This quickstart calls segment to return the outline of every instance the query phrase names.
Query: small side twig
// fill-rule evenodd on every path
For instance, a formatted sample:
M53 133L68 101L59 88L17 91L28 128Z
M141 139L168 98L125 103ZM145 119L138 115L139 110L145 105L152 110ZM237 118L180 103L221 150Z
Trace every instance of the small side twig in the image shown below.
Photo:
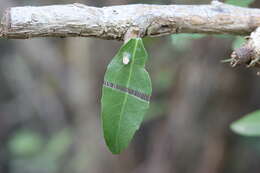
M247 68L260 67L260 27L253 32L251 34L248 38L247 36L248 41L241 47L234 50L231 55L230 63L232 67L235 67L239 65L245 65Z

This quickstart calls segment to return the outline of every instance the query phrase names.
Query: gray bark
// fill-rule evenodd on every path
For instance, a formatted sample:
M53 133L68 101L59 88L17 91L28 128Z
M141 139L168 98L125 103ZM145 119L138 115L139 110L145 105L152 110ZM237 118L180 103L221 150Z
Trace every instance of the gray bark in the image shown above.
M149 5L141 4L131 5L113 6L100 8L96 7L92 7L81 4L58 5L34 7L29 6L21 7L14 7L6 10L1 21L0 33L0 37L5 38L15 38L24 39L34 37L95 37L105 39L125 40L125 35L129 30L137 31L139 36L159 36L177 33L197 33L220 34L224 33L228 34L243 35L247 35L256 29L260 24L260 9L255 9L243 8L225 4L215 1L209 5Z

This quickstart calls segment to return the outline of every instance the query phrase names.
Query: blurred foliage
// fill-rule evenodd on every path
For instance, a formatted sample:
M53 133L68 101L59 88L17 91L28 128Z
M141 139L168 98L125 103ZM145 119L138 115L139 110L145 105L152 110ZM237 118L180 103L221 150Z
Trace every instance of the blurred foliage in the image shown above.
M164 100L166 99L155 99L157 100L152 100L150 103L150 107L145 117L144 118L145 121L151 120L155 118L159 117L166 114L167 113L167 109L166 104L167 106L167 101Z
M23 130L16 132L13 137L12 136L9 142L9 149L12 154L16 156L30 156L36 154L41 151L41 150L43 146L43 140L41 136L37 133L33 131L27 130Z
M190 45L192 40L197 39L198 39L202 38L206 36L205 34L189 34L183 33L181 34L173 34L171 38L172 38L172 43L173 45L177 50L183 52L181 51L186 51L187 49Z
M237 36L237 38L236 36L232 44L232 48L233 50L237 48L244 46L243 45L246 41L246 39L245 38L241 36Z
M64 129L58 132L51 138L47 144L45 152L49 154L53 155L53 157L57 158L63 155L69 148L72 143L72 137L71 130L67 128Z
M53 173L58 171L59 166L58 162L62 161L61 158L69 149L69 148L72 143L71 129L66 128L61 130L56 133L44 143L44 138L38 133L32 130L26 129L27 130L22 130L18 132L10 139L9 144L9 149L13 156L13 159L11 163L12 172L27 173L39 172L46 173Z
M191 34L193 33L189 34L184 33L182 34L175 34L171 36L173 46L178 50L181 51L186 51L188 47L190 47L191 44L193 40L199 39L203 38L207 36L212 36L217 38L226 39L233 39L232 48L234 49L240 47L244 44L246 40L244 37L240 36L236 36L224 34L215 34L211 35L203 34L195 34L197 33Z
M234 5L243 7L247 7L256 0L226 0L225 3Z
M256 111L252 113L251 113L240 119L231 124L231 129L235 132L242 135L249 136L260 136L260 111Z
M179 53L184 52L188 50L190 50L191 44L192 46L192 41L203 38L208 36L208 37L210 36L221 39L225 39L232 40L232 45L230 46L232 49L233 50L242 46L246 41L245 37L241 36L237 36L224 34L215 34L211 35L203 34L188 34L184 33L186 34L176 34L171 36L172 44L177 51L179 51ZM159 78L159 80L155 80L156 81L161 82L160 79L162 79L163 78ZM222 57L225 59L230 59L227 57ZM161 84L165 84L163 81ZM167 85L167 82L166 83Z
M170 70L172 69L165 68L163 69L157 73L153 77L153 83L156 88L157 92L163 92L171 87L173 83L174 77L174 71Z
M215 38L226 39L234 39L235 36L227 34L215 34L211 36L214 36Z

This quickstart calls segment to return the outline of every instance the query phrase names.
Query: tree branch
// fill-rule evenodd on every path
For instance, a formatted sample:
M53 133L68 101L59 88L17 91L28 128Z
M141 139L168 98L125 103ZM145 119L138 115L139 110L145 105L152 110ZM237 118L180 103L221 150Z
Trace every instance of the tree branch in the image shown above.
M104 39L109 39L124 40L125 35L130 30L138 30L138 34L142 37L147 36L159 36L177 33L194 33L223 34L221 33L240 35L245 35L249 34L257 28L260 24L260 9L253 9L237 7L214 1L211 5L146 5L142 4L132 5L113 6L100 8L87 6L80 4L59 5L36 7L24 6L26 7L14 7L6 10L1 21L0 34L0 38L15 38L24 39L34 37L87 37L96 37Z

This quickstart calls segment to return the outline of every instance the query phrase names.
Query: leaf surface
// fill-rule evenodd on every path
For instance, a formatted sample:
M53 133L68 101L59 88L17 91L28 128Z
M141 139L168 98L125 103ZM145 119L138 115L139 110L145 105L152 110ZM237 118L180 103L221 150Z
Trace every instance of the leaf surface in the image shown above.
M102 92L101 106L103 131L106 143L110 150L114 154L118 154L125 148L126 148L133 137L135 132L139 128L145 114L149 107L149 98L152 92L150 76L145 69L145 63L147 59L147 54L141 38L136 38L129 41L121 47L119 51L109 64L106 71L104 81ZM122 61L127 57L129 61L128 65L123 63L128 61Z
M256 111L252 113L251 113L244 117L238 120L231 124L231 129L235 132L242 135L249 136L260 136L260 111Z

